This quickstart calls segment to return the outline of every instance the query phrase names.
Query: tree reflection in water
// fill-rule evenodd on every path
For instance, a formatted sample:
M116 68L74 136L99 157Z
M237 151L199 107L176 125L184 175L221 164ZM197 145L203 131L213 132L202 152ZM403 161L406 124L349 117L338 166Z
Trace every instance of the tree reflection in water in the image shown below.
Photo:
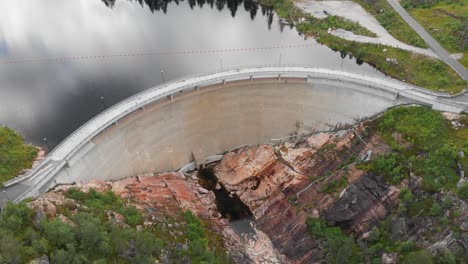
M216 7L215 8L220 11L227 7L230 11L232 17L235 17L238 7L243 4L244 9L249 12L252 20L254 19L257 14L258 9L261 8L262 12L262 15L267 16L268 26L270 28L273 21L273 15L274 17L273 9L269 7L265 7L260 5L256 2L252 0L187 0L189 6L193 9L197 4L200 8L207 4L212 8ZM137 2L142 6L147 6L153 13L156 11L162 11L163 13L167 13L168 4L172 2L177 4L184 1L174 0L133 0ZM117 0L101 0L106 6L112 8ZM126 0L131 2L132 0Z

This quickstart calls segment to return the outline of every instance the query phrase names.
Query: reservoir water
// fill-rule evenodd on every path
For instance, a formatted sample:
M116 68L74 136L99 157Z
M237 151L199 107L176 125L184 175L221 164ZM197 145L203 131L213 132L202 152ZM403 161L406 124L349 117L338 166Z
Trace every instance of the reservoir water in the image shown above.
M293 64L339 68L376 73L375 69L366 64L357 64L354 58L341 56L341 54L302 36L292 27L281 24L276 14L252 1L227 0L215 1L115 0L1 0L0 5L0 125L6 125L18 131L31 143L44 146L44 137L52 148L78 127L106 108L138 92L166 81L188 75L218 71L222 69L252 65Z

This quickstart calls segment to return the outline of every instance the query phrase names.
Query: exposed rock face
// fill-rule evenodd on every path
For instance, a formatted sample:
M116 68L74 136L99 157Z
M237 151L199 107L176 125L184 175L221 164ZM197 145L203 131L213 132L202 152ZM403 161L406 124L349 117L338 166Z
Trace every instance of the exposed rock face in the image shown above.
M49 264L50 262L49 263L49 258L47 256L43 256L43 257L36 259L32 260L29 264Z
M65 198L63 194L59 192L49 192L39 197L33 201L28 204L30 208L34 209L45 214L49 216L56 216L57 212L57 206L65 205L69 208L73 208L77 206L74 200Z
M272 146L267 145L263 145L258 147L244 148L228 153L219 165L215 169L215 173L219 180L225 187L229 191L236 194L250 209L257 220L263 216L269 205L264 202L269 199L273 203L278 200L285 198L283 191L289 187L307 179L306 177L296 172L278 161Z
M383 178L372 173L368 173L358 181L348 186L341 198L337 201L326 211L325 216L326 220L345 228L360 232L364 231L365 226L371 223L369 222L381 219L386 216L389 211L396 202L398 198L399 190L387 184Z
M243 148L227 154L215 169L215 173L220 183L230 192L238 196L250 209L257 221L258 228L267 234L279 250L291 261L306 262L312 260L312 253L311 249L315 247L315 243L307 233L305 222L307 214L297 214L295 208L288 203L288 196L294 194L292 186L296 185L302 181L306 181L307 177L300 174L278 161L273 147L266 145Z
M138 201L138 206L143 207L149 207L156 212L174 214L183 210L190 210L205 220L219 220L222 216L217 212L214 194L207 192L201 193L197 190L202 188L198 183L190 179L186 179L184 175L180 173L166 173L153 176L149 175L136 177L133 182L125 182L126 186L122 191L122 187L116 188L113 186L112 190L121 196L131 198Z
M361 133L364 128L359 126L355 131L341 131L334 133L320 133L313 135L306 139L295 143L286 143L276 147L265 145L254 147L245 147L226 154L221 162L216 166L214 171L219 181L232 195L236 195L249 207L257 221L257 227L268 235L277 249L286 256L289 263L313 263L322 260L321 252L316 243L309 235L305 222L308 217L319 217L321 212L327 210L337 199L337 193L321 193L321 188L330 181L346 177L349 182L360 182L355 187L357 192L361 190L367 191L354 199L350 193L345 197L349 196L347 204L345 199L334 209L338 215L340 209L347 215L341 219L330 210L331 218L337 221L349 221L356 220L355 226L360 221L373 221L380 218L386 214L386 203L394 197L393 190L382 181L369 179L359 180L365 173L356 169L352 165L346 170L339 170L324 178L325 172L333 170L349 156L348 152L352 146L357 157L371 148L377 152L385 152L388 148L374 137L366 146L356 139L356 133ZM364 195L375 195L375 200L365 200ZM351 227L364 229L365 225ZM343 208L351 204L348 212ZM360 209L355 213L351 213L356 209Z
M255 229L256 232L255 239L247 239L245 249L246 254L252 259L252 263L259 264L273 264L288 263L284 256L280 254L274 246L269 237L263 232L257 229Z
M381 264L396 264L398 260L398 255L395 253L384 253L382 256Z

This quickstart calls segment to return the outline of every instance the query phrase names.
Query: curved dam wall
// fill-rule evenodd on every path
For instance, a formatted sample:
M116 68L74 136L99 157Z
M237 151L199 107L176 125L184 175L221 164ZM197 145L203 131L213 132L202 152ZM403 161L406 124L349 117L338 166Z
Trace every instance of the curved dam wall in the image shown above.
M394 104L392 100L331 85L309 83L302 79L285 79L281 81L266 79L267 80L242 81L206 87L197 90L174 96L173 101L167 100L155 103L126 117L113 126L91 140L94 146L77 162L57 176L57 182L87 181L96 178L105 180L124 178L148 171L173 171L196 159L202 160L208 156L221 153L244 144L253 145L265 143L276 143L280 139L297 132L302 133L318 130L328 130L339 124L353 124L356 119L372 115Z
M276 143L294 134L302 134L331 129L337 125L351 124L362 118L366 118L395 105L408 102L423 104L438 109L459 112L462 108L444 99L437 98L437 94L427 93L418 88L391 79L334 70L297 67L262 67L228 71L178 80L152 88L134 96L110 108L77 130L49 154L43 162L28 174L7 183L7 192L18 201L26 197L37 195L60 183L86 182L92 179L111 180L133 176L151 171L174 171L193 161L203 162L206 157L222 153L244 144L253 145L267 143Z

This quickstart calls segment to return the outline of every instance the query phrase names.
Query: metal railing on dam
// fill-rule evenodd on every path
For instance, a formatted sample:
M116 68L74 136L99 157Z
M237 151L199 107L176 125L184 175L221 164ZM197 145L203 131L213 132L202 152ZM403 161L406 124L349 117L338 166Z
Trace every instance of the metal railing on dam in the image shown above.
M428 91L393 79L334 69L314 68L294 66L259 67L227 70L210 74L188 77L165 83L139 93L111 107L86 123L63 141L31 172L6 183L6 190L15 201L44 192L58 183L69 183L97 178L105 180L127 177L148 171L159 171L176 170L195 159L221 153L239 145L269 143L272 139L284 137L294 133L309 133L315 130L326 130L338 124L351 123L357 119L371 115L394 105L409 102L426 105L442 111L461 112L464 107L438 93Z

